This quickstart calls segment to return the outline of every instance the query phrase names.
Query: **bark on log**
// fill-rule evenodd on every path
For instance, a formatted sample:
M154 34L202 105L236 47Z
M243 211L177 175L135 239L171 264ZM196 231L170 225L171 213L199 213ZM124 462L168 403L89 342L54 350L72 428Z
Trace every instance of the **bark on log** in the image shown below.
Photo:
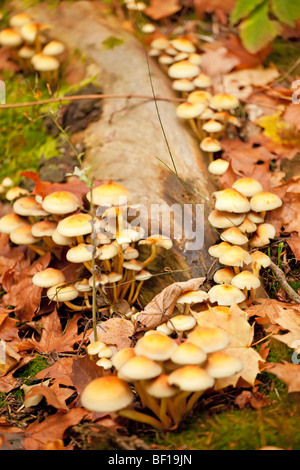
M160 161L173 168L172 163L158 117L154 101L131 99L108 99L103 101L103 112L100 120L91 124L80 136L86 147L85 163L92 166L94 176L99 179L119 181L133 192L133 202L146 205L166 203L170 205L177 203L182 205L194 203L176 176ZM133 94L152 95L145 48L134 36L125 31L120 21L110 15L105 15L99 2L78 1L73 3L62 2L54 9L48 8L44 3L31 10L37 20L52 24L52 36L63 41L70 51L78 50L85 59L85 64L89 73L96 73L96 82L105 94ZM216 188L207 171L207 164L199 148L199 144L192 134L188 125L176 117L176 102L158 102L160 116L171 150L178 174L183 181L192 188L194 200L200 205L206 200L205 209L205 218L212 209L211 194ZM219 237L204 218L204 244L202 250L187 250L186 239L177 241L172 252L167 252L149 267L152 272L162 272L165 267L182 272L156 277L149 285L157 291L170 282L181 281L194 277L205 276L213 261L206 250ZM171 82L155 61L150 58L150 69L156 96L171 98L176 96L171 87ZM119 38L123 41L121 45L107 50L103 45L103 41L112 36ZM152 291L145 303L153 297Z

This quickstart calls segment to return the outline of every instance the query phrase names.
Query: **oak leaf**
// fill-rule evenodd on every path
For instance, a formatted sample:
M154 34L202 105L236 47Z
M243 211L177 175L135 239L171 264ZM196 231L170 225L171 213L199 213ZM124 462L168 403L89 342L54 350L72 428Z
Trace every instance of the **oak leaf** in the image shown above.
M288 385L288 393L296 392L300 392L300 364L295 364L284 361L281 363L268 363L264 369L268 372L273 374Z
M101 323L97 327L97 335L98 339L108 345L112 345L116 346L118 350L132 346L131 345L131 338L134 333L134 326L132 322L128 320L121 318L114 317L106 321Z

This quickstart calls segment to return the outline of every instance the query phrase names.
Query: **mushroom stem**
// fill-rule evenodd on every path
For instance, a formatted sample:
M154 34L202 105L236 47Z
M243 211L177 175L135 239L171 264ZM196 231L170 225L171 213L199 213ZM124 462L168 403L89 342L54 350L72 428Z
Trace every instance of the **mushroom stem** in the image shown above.
M175 424L179 424L179 423L182 419L183 416L186 412L186 407L185 403L183 403L190 394L192 392L188 391L181 391L177 396L174 401L174 405L175 417L174 422L175 420Z
M111 265L108 259L104 259L103 262L105 270L109 272L110 274L111 270Z
M132 284L131 282L130 292L128 298L128 302L131 303L132 303L132 300L131 300L134 294L135 289L135 285L136 281L135 280L135 275Z
M128 273L126 283L123 289L121 296L122 299L124 299L128 290L130 288L132 281L133 283L134 277L134 273L130 277L130 273ZM132 279L129 278L131 277Z
M88 261L87 262L83 262L84 266L92 273L92 263Z
M189 119L189 123L192 129L200 141L201 139L202 141L202 138L199 132L198 128L194 119Z
M191 396L187 402L186 407L186 413L189 413L193 408L198 399L202 396L203 392L204 391L197 391L199 392L194 392Z
M39 256L43 256L45 253L45 251L41 248L34 246L36 245L30 244L32 245L28 245L29 248L36 252Z
M235 266L233 266L234 271L236 275L240 273L240 271L239 267Z
M186 303L185 302L184 310L183 314L186 315L188 315L190 312L190 304Z
M161 422L164 424L165 428L170 428L172 423L170 418L167 415L167 399L168 398L165 397L161 398L160 407L160 412L159 417Z
M132 304L134 304L136 301L138 297L142 286L144 282L145 281L140 281L136 289L136 291L132 299L129 299L129 302Z
M151 254L143 263L143 268L144 268L148 265L155 259L156 255L156 247L154 243L152 246L151 244Z
M123 409L118 412L119 416L125 417L129 419L147 424L148 424L153 427L160 430L164 430L165 428L163 424L158 420L150 416L143 413L141 413L135 410Z
M65 301L64 304L71 309L75 311L81 311L86 307L82 306L76 305L68 301Z

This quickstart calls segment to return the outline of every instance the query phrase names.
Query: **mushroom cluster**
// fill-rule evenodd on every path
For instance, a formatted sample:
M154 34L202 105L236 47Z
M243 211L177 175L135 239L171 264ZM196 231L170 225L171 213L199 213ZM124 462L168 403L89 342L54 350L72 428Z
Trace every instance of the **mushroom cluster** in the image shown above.
M215 284L208 293L210 301L227 307L234 303L241 304L248 299L248 295L252 300L255 296L255 291L260 285L259 272L261 267L268 267L271 259L265 254L254 250L267 246L275 236L276 231L273 225L265 221L266 213L282 206L282 201L275 193L264 191L260 182L252 178L246 177L236 180L231 188L224 189L213 193L215 200L214 208L208 216L208 220L213 227L221 231L220 237L221 241L209 248L209 254L218 260L223 267L214 273Z
M128 189L117 183L109 182L95 187L85 195L93 207L96 215L91 215L92 210L86 211L77 195L68 191L55 191L43 197L22 193L22 188L12 187L5 193L12 206L13 211L0 219L0 233L9 234L11 243L18 245L26 245L40 255L44 255L48 251L55 253L65 247L65 255L67 262L74 263L74 282L67 284L61 271L50 268L36 274L33 279L33 284L47 289L47 295L51 301L62 302L74 310L91 307L90 298L94 287L105 299L108 305L116 304L119 300L125 300L132 306L137 300L144 282L153 276L147 269L161 249L172 249L172 239L156 233L145 238L145 230L128 222L127 218L128 204L123 202L131 195ZM149 255L142 262L139 249L140 244L150 248ZM82 297L84 302L77 305L71 302L78 297Z
M175 429L189 412L190 413L197 401L204 392L214 387L218 379L230 377L236 374L242 370L242 364L240 360L224 351L230 340L227 334L219 328L201 327L197 325L193 328L184 341L179 342L163 333L156 330L150 330L136 342L135 347L122 349L110 355L110 360L113 366L110 374L91 381L84 389L81 395L82 406L93 412L115 412L119 415L133 420L149 424L157 429L166 430ZM132 387L139 396L142 411L137 411ZM91 343L89 352L96 351L99 344ZM105 345L100 346L100 353L105 350Z
M65 45L61 42L50 36L51 25L43 23L37 23L30 14L22 12L12 16L9 20L9 27L5 28L0 31L0 45L9 49L11 54L12 59L16 62L24 73L38 73L45 82L54 88L57 85L62 62L65 58Z
M212 162L215 155L222 150L220 142L221 137L227 132L229 126L239 127L240 123L234 113L240 105L239 100L234 96L227 93L220 93L214 94L212 79L201 71L202 56L197 47L188 37L184 36L178 37L170 40L165 36L161 35L153 39L150 46L149 56L156 57L161 66L165 69L168 75L172 80L172 86L175 91L179 92L185 100L177 106L176 113L179 118L188 121L199 140L201 150L206 153ZM224 161L224 165L228 164Z

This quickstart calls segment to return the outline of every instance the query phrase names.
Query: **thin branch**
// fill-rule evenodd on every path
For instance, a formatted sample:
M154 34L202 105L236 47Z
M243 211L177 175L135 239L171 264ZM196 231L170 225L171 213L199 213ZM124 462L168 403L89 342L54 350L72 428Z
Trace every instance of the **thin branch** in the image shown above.
M290 299L299 304L300 304L300 297L296 291L289 285L282 270L272 261L271 262L269 268L274 272L276 276L278 281L283 289L288 295Z
M69 101L89 100L102 99L119 99L123 98L128 99L135 99L154 100L153 96L144 95L124 94L93 94L89 95L80 95L68 96L56 98L52 98L30 102L18 103L9 103L0 105L0 109L23 108L35 106L39 106L47 104L68 102ZM181 102L186 100L176 97L171 98L159 97L155 97L155 100L169 102Z

